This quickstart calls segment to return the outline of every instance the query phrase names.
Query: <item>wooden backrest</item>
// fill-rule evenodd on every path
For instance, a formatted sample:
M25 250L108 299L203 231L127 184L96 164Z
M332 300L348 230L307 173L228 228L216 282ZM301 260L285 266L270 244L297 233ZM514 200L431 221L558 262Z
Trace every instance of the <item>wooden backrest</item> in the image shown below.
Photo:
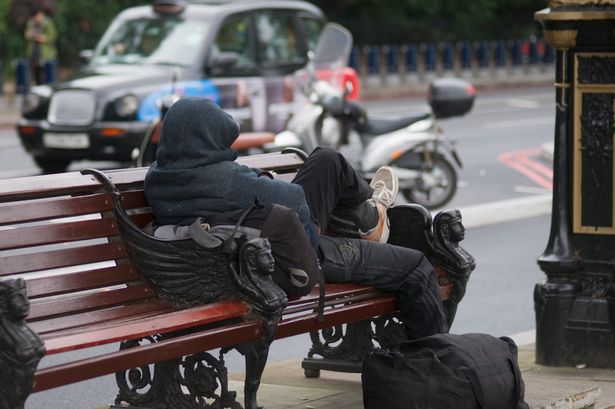
M144 314L171 308L157 301L155 290L138 273L127 257L125 246L119 234L113 208L113 199L92 176L73 172L64 174L0 180L0 278L23 277L26 281L31 310L28 320L39 333L100 321L107 317L117 319L117 306L132 306L125 313L138 311ZM123 204L137 224L143 226L153 219L143 191L143 181L147 168L115 170L105 172L122 192ZM290 179L303 161L295 154L271 154L240 158L239 162L247 166L277 171L281 178Z

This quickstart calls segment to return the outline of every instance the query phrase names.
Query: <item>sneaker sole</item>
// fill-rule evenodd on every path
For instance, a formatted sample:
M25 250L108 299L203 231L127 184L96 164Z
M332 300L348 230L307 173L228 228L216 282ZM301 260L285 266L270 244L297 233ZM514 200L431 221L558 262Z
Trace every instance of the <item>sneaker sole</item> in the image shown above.
M399 181L397 177L397 175L394 169L390 166L384 166L380 168L390 169L389 170L390 174L394 177L392 177L392 182L393 186L391 190L393 193L393 201L389 207L393 206L395 202L399 192ZM378 172L376 172L371 180L375 179ZM370 181L370 187L374 188L373 187Z

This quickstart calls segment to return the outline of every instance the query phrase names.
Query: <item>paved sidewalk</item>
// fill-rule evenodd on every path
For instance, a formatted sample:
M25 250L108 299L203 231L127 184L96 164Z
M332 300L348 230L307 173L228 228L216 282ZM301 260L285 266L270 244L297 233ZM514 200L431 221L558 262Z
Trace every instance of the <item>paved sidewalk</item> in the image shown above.
M544 367L534 364L535 344L520 347L519 362L526 387L526 400L532 409L582 409L586 408L605 409L615 409L615 369L563 368ZM309 379L304 377L300 360L288 360L267 365L259 392L259 404L269 409L358 409L363 407L360 374L351 374L322 371L319 379ZM230 390L236 390L240 396L243 388L243 373L231 374Z
M14 127L16 123L20 117L19 109L21 100L12 95L2 94L4 95L0 95L0 128L9 128Z

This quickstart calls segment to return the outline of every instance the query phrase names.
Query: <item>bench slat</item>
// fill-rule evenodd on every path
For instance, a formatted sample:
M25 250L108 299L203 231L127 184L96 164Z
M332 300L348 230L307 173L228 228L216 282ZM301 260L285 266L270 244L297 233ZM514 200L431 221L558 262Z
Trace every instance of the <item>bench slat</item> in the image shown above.
M8 250L43 245L110 237L119 235L116 218L106 218L104 219L98 219L54 224L0 231L0 250Z
M294 172L305 162L297 154L286 154L272 153L269 154L246 156L238 158L237 162L252 168L266 169L276 171L281 171L288 170Z
M99 183L92 175L82 175L78 172L68 172L59 177L55 175L46 175L22 178L6 179L0 181L0 202L5 202L44 197L92 192L101 188ZM269 154L249 156L238 158L237 162L254 168L268 169L281 172L286 170L293 171L304 162L297 155L293 154L282 155L274 153ZM134 168L104 171L114 183L123 189L127 189L131 186L141 187L148 168Z
M97 213L103 211L109 211L113 209L113 202L110 194L96 194L96 195L72 197L65 197L46 199L16 203L4 203L0 204L0 225L4 225L25 222L30 222L35 221Z
M125 317L136 321L146 317L142 314L153 313L159 314L172 308L155 300L151 300L142 304L126 305L121 307L98 310L84 313L32 322L28 324L43 337L58 337L58 333L45 335L50 332L72 329L79 331L84 331L96 323L117 327ZM352 284L334 284L328 285L326 299L338 304L340 299L352 301L357 297L366 296L377 297L381 294L371 287ZM290 304L303 306L299 311L311 310L318 301L318 293L314 293L301 298L301 303ZM100 325L89 329L100 329ZM290 307L285 311L291 311L294 307Z
M131 348L108 354L42 369L35 374L33 392L39 392L60 386L98 377L132 368L136 368L156 362L160 362L186 355L193 354L219 347L226 341L230 343L242 343L256 338L260 332L260 325L255 322L248 322L209 330L175 338L136 348Z
M0 258L0 276L5 276L14 274L31 272L55 268L72 266L126 258L127 256L124 244L121 242L113 242L104 244L49 251L40 253L9 256Z
M102 327L84 332L55 337L45 340L46 354L52 354L127 340L140 339L147 336L186 329L240 317L250 312L249 306L236 300L228 300L190 309L175 311L168 314L122 323L118 325L113 325ZM227 340L232 344L232 340Z
M56 300L32 302L28 322L32 322L54 316L65 314L72 314L116 306L151 298L156 296L156 292L150 284L139 284L123 288L103 290L97 292L71 297L64 297Z
M58 175L46 175L0 180L0 201L5 202L63 195L63 196L91 191L99 186L99 183L89 176L82 175L78 172L67 172L58 177Z
M377 292L373 287L351 283L327 283L326 286L325 300L328 300L336 298L341 298L368 293ZM318 300L319 296L319 287L317 284L308 295L296 298L290 298L288 306L291 307L303 304L312 303Z
M145 365L224 346L236 344L256 339L260 332L260 324L252 321L203 331L170 339L133 349L126 349L116 352L42 369L36 372L33 391L37 392ZM395 311L395 296L389 296L370 301L368 305L363 303L352 305L343 310L326 310L323 322L316 321L316 313L280 322L276 337L278 339L341 324L370 318L376 315L384 315ZM61 352L55 350L55 343L50 340L45 345L48 351Z
M108 324L112 323L116 325L127 320L139 320L150 316L153 314L161 315L159 314L173 310L172 307L157 300L149 301L117 308L111 308L49 319L41 321L29 323L30 327L45 339L46 334L54 332L50 337L56 336L59 331L65 332L69 330L76 331L82 331L94 325L98 327L104 324Z
M130 217L136 225L142 228L144 227L150 222L154 220L154 216L150 213L142 213L138 214L130 215Z
M315 312L281 320L276 333L276 339L279 339L301 334L345 323L350 323L372 318L373 317L391 314L397 311L396 297L392 294L376 298L347 305L342 309L325 309L324 314L324 321L321 322L317 321L317 313Z
M58 275L43 277L27 280L27 287L28 297L32 299L47 296L52 296L61 294L98 288L120 284L138 280L142 278L131 264L125 264L118 266L77 272L65 273Z
M143 190L133 190L129 191L121 192L122 202L122 207L125 209L144 208L148 208L149 204Z

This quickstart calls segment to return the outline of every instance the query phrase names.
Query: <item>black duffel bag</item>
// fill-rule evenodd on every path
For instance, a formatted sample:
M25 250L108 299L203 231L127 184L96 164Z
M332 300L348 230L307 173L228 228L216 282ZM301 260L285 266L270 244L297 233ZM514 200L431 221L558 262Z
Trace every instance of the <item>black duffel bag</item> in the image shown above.
M364 409L529 409L524 400L524 385L517 362L517 345L508 337L497 338L487 334L467 334L463 335L441 334L402 343L399 350L394 352L378 351L371 354L364 362L362 376Z

